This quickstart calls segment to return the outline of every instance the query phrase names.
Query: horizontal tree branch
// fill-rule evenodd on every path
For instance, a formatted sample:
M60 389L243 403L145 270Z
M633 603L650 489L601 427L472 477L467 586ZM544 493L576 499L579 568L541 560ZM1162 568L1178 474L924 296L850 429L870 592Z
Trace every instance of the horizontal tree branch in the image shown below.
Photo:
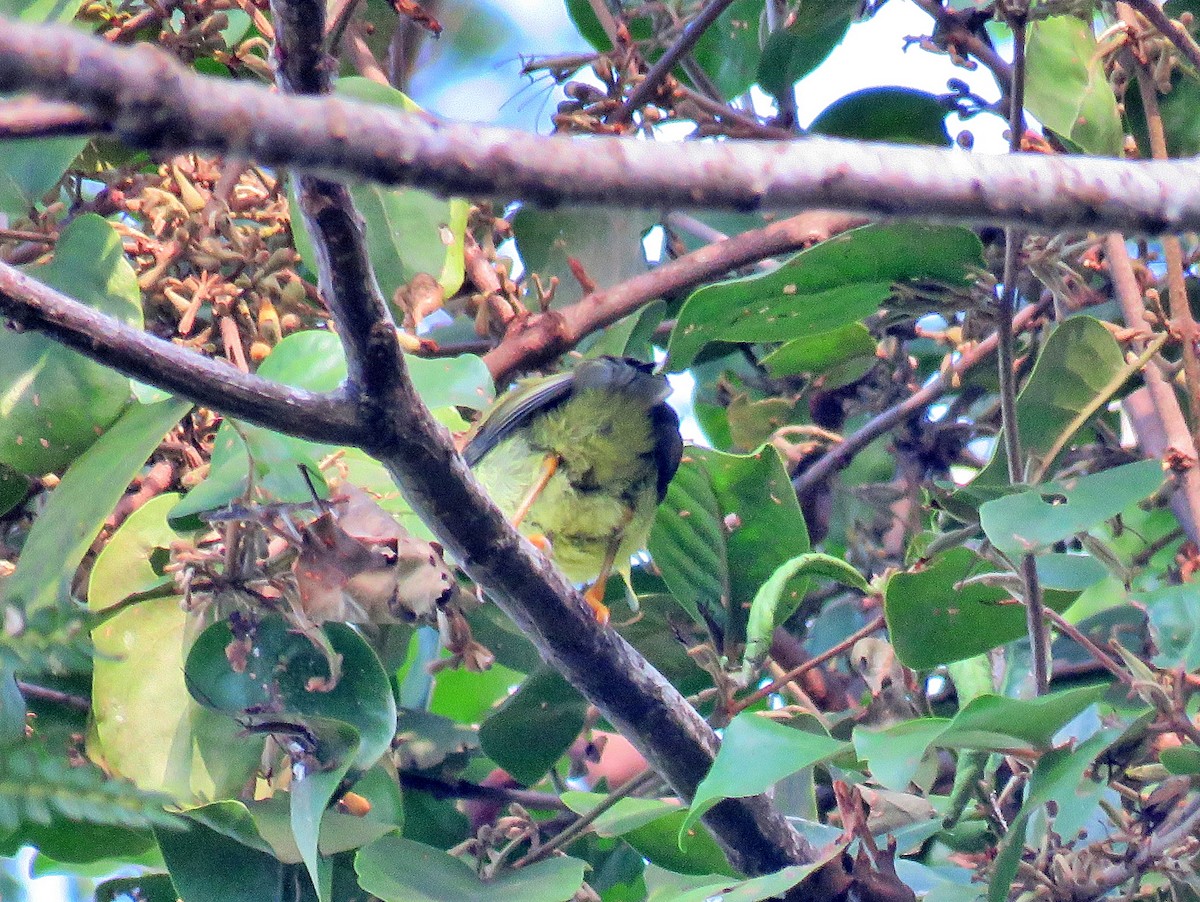
M239 371L234 367L146 333L96 311L48 287L10 265L0 262L0 313L20 327L36 330L71 348L126 375L227 414L292 435L324 443L356 445L367 443L370 433L358 420L354 405L342 397L292 388Z
M151 47L119 48L64 27L32 26L6 21L0 29L0 91L26 90L92 107L128 144L152 150L205 150L251 157L263 163L420 187L444 194L500 194L552 206L569 201L659 209L701 207L744 210L816 207L878 215L1019 226L1049 230L1100 228L1150 233L1200 229L1200 162L1133 161L1027 154L1001 156L810 137L792 142L695 142L680 144L607 137L542 137L500 128L434 122L425 116L327 97L286 97L243 82L198 76Z
M811 211L709 244L610 287L592 292L579 301L564 308L536 314L511 326L501 343L482 357L497 384L502 386L518 371L541 365L566 352L589 335L612 324L655 299L693 288L747 265L783 253L800 250L868 221L865 217L852 214Z

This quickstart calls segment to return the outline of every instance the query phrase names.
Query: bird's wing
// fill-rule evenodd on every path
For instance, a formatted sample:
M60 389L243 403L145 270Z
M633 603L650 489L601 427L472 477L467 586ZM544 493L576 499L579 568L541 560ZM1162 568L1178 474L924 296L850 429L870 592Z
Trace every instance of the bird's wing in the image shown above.
M660 503L665 498L668 486L682 461L683 445L678 414L669 404L664 402L656 405L650 411L655 441L654 458L657 470L657 496Z
M535 417L551 409L566 400L573 390L574 372L567 372L534 381L507 394L473 429L463 449L463 456L469 466L473 466L502 441L517 430L523 428Z

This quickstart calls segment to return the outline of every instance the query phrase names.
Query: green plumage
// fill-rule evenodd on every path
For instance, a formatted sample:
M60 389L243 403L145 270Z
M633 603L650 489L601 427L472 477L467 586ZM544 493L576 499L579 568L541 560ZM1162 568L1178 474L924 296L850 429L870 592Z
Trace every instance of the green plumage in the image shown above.
M669 389L666 379L636 361L606 357L583 362L572 372L521 384L498 403L473 432L463 453L501 510L512 516L537 480L548 457L558 458L558 468L531 506L519 529L526 535L541 534L550 540L554 560L570 580L581 583L595 579L613 543L619 540L615 558L616 570L628 574L630 557L645 546L657 506L680 461L682 449L677 415L664 401Z

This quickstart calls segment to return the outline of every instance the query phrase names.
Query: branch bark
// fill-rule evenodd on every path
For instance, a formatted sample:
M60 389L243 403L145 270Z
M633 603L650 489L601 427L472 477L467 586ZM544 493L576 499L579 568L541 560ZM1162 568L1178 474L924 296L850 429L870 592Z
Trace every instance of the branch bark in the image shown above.
M810 211L703 247L611 287L594 292L564 309L546 311L515 323L500 344L482 357L498 386L506 383L516 372L544 364L574 347L586 336L620 320L655 298L667 296L708 282L728 272L775 255L800 250L868 221L865 217L822 211Z
M360 445L368 442L371 432L358 420L353 404L341 395L316 393L287 387L240 371L234 367L135 329L112 317L100 313L48 287L11 266L0 261L0 312L21 327L37 330L64 345L129 376L233 416L306 439L333 444Z
M1129 161L1034 155L995 157L953 151L813 138L792 142L700 142L672 144L603 137L541 137L498 128L440 123L389 108L324 97L284 97L257 86L196 75L153 49L121 49L66 28L5 23L0 30L0 91L28 90L93 107L128 144L152 150L205 150L250 157L262 163L420 187L446 194L502 194L552 206L569 201L657 209L700 206L741 210L821 207L871 214L1060 230L1098 227L1145 234L1200 229L1200 162Z

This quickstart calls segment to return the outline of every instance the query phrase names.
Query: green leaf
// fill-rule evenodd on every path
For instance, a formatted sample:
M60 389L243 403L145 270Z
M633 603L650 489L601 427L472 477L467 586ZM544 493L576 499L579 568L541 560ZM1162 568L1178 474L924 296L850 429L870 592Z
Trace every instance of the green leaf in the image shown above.
M551 277L559 280L553 304L556 308L581 300L583 290L568 261L575 260L591 280L601 288L617 284L647 271L642 237L659 221L656 214L635 209L577 208L558 210L542 210L527 206L521 209L513 220L513 231L521 260L527 272L536 273L548 288Z
M773 32L765 41L758 69L758 82L765 91L777 98L792 90L795 83L818 67L843 39L859 9L858 0L805 0L788 8L794 13L789 27Z
M0 4L0 12L3 16L27 22L45 24L70 22L84 5L83 0L3 0Z
M30 531L14 574L3 583L3 602L23 607L27 615L67 602L75 571L129 483L165 435L192 406L187 402L172 400L146 406L132 405L109 430L70 467Z
M1171 92L1159 96L1159 111L1162 121L1169 158L1200 156L1200 117L1195 116L1195 111L1200 105L1200 81L1192 74L1177 70L1171 79ZM1151 154L1145 114L1142 104L1140 92L1134 85L1125 91L1123 106L1128 130L1136 138L1143 157L1149 158Z
M1110 332L1095 318L1077 315L1058 325L1050 334L1017 401L1017 425L1024 452L1038 462L1041 471L1048 469L1071 436L1120 389L1128 374L1120 347ZM1002 442L997 442L992 458L975 479L954 497L967 496L983 501L1000 496L1007 490L1007 459Z
M646 870L646 882L649 892L645 902L708 902L717 898L722 902L757 902L778 898L801 882L825 862L815 864L790 866L774 873L746 880L732 880L719 874L706 875L699 877L681 875L649 865Z
M980 508L980 524L993 545L1003 553L1012 556L1036 552L1052 544L1093 528L1158 490L1164 479L1161 460L1149 459L1113 468L1097 474L1044 484L1033 489L986 502Z
M1200 748L1192 747L1163 748L1159 754L1160 763L1171 773L1178 775L1200 775Z
M936 741L940 747L1031 751L1048 749L1055 734L1083 711L1103 697L1109 688L1106 684L1076 688L1032 699L1020 700L994 695L979 696L960 710Z
M764 357L761 362L772 376L777 378L800 374L818 375L847 362L859 358L874 358L877 344L867 328L860 323L855 322L826 332L790 341Z
M109 768L146 789L166 792L179 799L235 795L256 769L263 745L262 738L246 738L237 724L198 707L189 696L183 677L183 665L192 637L188 629L189 618L178 595L173 594L142 600L107 619L91 632L97 654L92 677L93 728L88 737L88 750ZM172 578L161 569L171 543L180 536L166 524L166 515L179 497L169 493L155 498L133 513L102 548L89 579L88 602L90 611L99 612L128 598L170 584Z
M26 738L27 712L24 698L17 684L14 672L8 668L0 668L0 748Z
M678 838L688 811L677 804L653 799L623 799L595 820L592 827L600 837L621 837L643 857L656 865L678 873L701 875L724 874L730 877L738 876L728 863L723 852L709 834L699 825L695 825L688 831L685 847L681 849ZM577 815L586 816L607 797L603 794L571 791L562 794L561 798Z
M300 876L295 866L287 866L265 851L253 848L199 823L190 822L186 832L158 834L159 845L173 882L181 898L191 902L284 902L284 886Z
M658 509L648 548L676 600L701 623L713 623L722 631L725 648L730 649L744 641L747 610L759 588L781 564L810 550L807 530L796 497L779 456L769 445L751 455L741 456L690 447L662 505ZM801 597L808 577L800 576L783 592L788 599L793 588Z
M396 710L390 683L375 654L358 633L346 624L328 623L322 628L333 651L343 657L340 681L327 692L309 690L310 680L325 680L330 674L327 660L308 638L290 631L281 617L271 616L260 621L246 639L246 668L236 671L225 654L234 639L227 622L214 623L197 638L187 657L185 673L189 690L200 704L236 717L246 717L248 712L270 712L268 720L307 726L317 719L339 721L353 726L361 734L354 765L365 770L389 749L396 723Z
M1028 824L1033 813L1044 804L1054 801L1064 819L1061 829L1056 815L1055 832L1065 837L1074 836L1097 805L1107 785L1085 779L1084 775L1096 757L1120 731L1116 730L1102 731L1074 750L1060 749L1052 750L1041 757L1031 776L1029 790L1024 804L1001 841L988 892L988 902L1003 902L1008 899L1024 851Z
M397 767L407 770L430 770L440 765L452 756L464 757L479 748L480 740L476 730L445 717L431 712L417 709L404 709L399 712L394 743ZM438 675L439 685L443 675L459 672L449 671Z
M328 902L331 895L332 870L328 859L321 856L318 849L323 816L331 800L354 761L354 753L359 745L358 731L346 722L325 721L315 733L318 742L313 765L302 768L294 764L290 794L290 823L295 840L320 902Z
M903 87L875 87L854 92L839 99L824 110L808 128L811 133L843 138L904 144L950 146L951 142L945 123L948 105L934 94Z
M884 611L892 644L900 661L910 668L922 670L977 655L1026 635L1027 630L1024 607L1012 602L1010 594L1003 588L975 582L958 585L961 581L981 574L995 572L995 568L966 548L955 548L912 570L894 575L888 582L884 600ZM1047 589L1044 603L1060 613L1075 599L1075 594Z
M1188 672L1200 667L1200 609L1196 604L1196 594L1194 585L1174 585L1161 587L1138 598L1146 605L1155 646L1159 651L1152 661L1156 666L1166 669L1181 667Z
M701 36L692 51L692 56L713 82L724 99L731 99L747 91L756 79L761 52L760 47L759 28L763 5L761 0L735 0Z
M1104 63L1089 21L1070 16L1053 16L1030 23L1027 44L1026 108L1043 124L1088 154L1111 156L1120 156L1124 139L1115 95L1104 73Z
M881 730L873 730L858 726L854 727L852 739L857 757L868 762L872 778L889 789L905 791L915 776L929 748L945 730L950 721L944 718L919 718L898 723Z
M88 138L63 137L59 138L25 139L0 141L0 211L15 219L35 208L42 197L59 182L66 170L88 143Z
M743 342L776 342L807 338L844 327L874 313L891 294L893 283L917 279L965 283L969 268L982 266L981 245L974 233L962 228L898 223L869 225L843 233L799 253L776 271L708 285L693 292L681 309L668 346L669 368L675 372L687 368L707 343L714 341Z
M572 897L583 884L584 862L566 857L551 858L514 871L506 871L490 881L482 881L470 866L440 850L396 836L386 836L362 850L357 854L355 866L362 889L385 902L491 902L502 899L520 900L524 902L561 902Z
M710 808L722 799L751 796L764 792L780 780L844 750L848 745L823 734L811 733L785 726L753 713L743 712L734 718L724 730L721 746L711 769L698 787L679 836L680 846L684 846L685 832Z
M86 450L119 415L131 398L128 378L36 332L4 330L0 343L0 463L33 476L62 469ZM141 298L134 271L125 258L120 237L111 225L95 214L85 214L72 221L59 236L52 263L30 269L28 274L84 304L138 328L142 326Z
M867 593L871 589L864 577L852 566L843 560L823 553L805 553L779 566L758 590L751 605L747 623L747 646L744 658L743 672L747 679L766 657L774 629L785 622L800 606L807 583L797 580L803 576L815 576Z
M585 722L587 701L550 666L542 666L527 678L521 685L480 727L479 740L484 752L519 781L527 785L535 784L559 760L582 730Z
M385 298L390 299L419 272L434 276L442 287L445 297L451 297L462 284L464 273L464 238L469 205L465 200L457 198L446 200L416 189L392 188L368 183L350 186L351 195L364 223L369 257ZM346 77L337 80L336 93L354 100L394 107L407 112L419 111L420 107L394 88L360 77ZM288 192L292 226L297 249L310 268L316 269L316 261L306 223L296 203L293 191Z

